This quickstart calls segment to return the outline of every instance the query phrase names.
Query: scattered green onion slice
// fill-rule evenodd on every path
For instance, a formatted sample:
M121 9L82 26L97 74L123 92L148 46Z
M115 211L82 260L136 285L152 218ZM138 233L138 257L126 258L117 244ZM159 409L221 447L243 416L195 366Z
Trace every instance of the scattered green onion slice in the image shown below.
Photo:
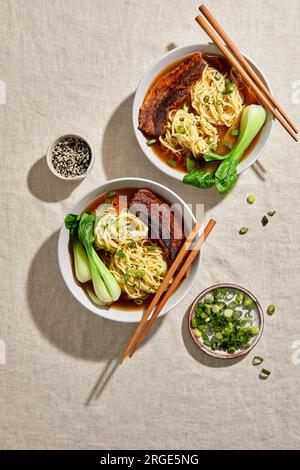
M230 135L233 136L238 136L239 134L239 129L233 129L230 131Z
M112 190L113 191L109 191L107 195L109 199L111 197L112 197L116 195L116 191Z
M146 145L150 146L155 143L156 143L156 139L151 139L147 141L146 140Z
M246 234L248 232L249 228L247 227L241 227L239 231L239 234L242 235Z
M275 305L272 304L268 306L267 310L267 314L270 316L272 316L275 312Z
M171 159L172 160L170 160L167 162L169 166L174 167L178 166L177 165L177 162L176 161Z
M256 355L258 356L254 356L252 362L253 365L255 366L260 365L263 361L264 359L260 356Z
M233 85L233 84L230 79L226 78L225 81L226 86L230 86Z
M260 377L263 379L267 379L270 376L271 372L267 369L263 368L260 373Z
M223 101L222 103L222 100L218 99L216 102L216 105L219 105L217 106L222 105Z
M205 97L204 95L203 101L204 103L208 103L209 101L209 97L207 94Z
M120 251L116 252L116 256L120 257L118 258L122 258L126 257L126 255L123 251L119 250Z
M248 204L252 204L254 203L256 198L255 195L249 195L247 198L247 200Z
M220 80L221 76L222 76L220 72L218 70L215 74L214 78L216 79L214 80Z
M149 246L148 248L147 246L147 251L154 251L158 248L155 246Z

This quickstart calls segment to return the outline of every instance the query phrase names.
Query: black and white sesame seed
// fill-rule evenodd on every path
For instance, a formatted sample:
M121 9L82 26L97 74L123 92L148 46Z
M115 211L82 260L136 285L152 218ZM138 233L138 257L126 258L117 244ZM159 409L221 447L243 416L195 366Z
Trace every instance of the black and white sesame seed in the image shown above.
M54 168L58 173L67 178L73 178L77 176L81 176L85 174L91 162L91 151L89 145L85 141L78 137L67 137L58 141L55 146L52 153L51 161Z

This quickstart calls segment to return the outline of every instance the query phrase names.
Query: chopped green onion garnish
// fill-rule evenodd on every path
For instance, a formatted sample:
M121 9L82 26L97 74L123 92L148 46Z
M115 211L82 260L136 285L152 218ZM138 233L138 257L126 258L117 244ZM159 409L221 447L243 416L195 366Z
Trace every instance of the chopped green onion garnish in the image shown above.
M219 105L217 106L222 105L222 100L219 100L219 98L216 102L216 104Z
M153 139L146 141L146 143L149 147L150 146L155 143L156 143L156 139Z
M233 146L231 142L225 141L224 144L224 146L228 148L230 150L234 149L233 148Z
M176 161L171 159L172 160L170 160L167 162L169 166L174 167L178 166L177 165L177 162Z
M181 134L185 134L185 127L183 125L179 125L177 128L177 133Z
M260 373L260 377L263 379L265 379L269 377L271 373L268 369L265 369L263 368Z
M249 309L248 317L241 302L246 301L247 307L250 307L249 303L254 303L250 297L244 298L244 295L238 290L230 288L224 288L220 289L215 289L207 294L197 305L195 309L193 327L195 326L202 334L202 339L206 345L210 344L211 349L225 351L233 355L236 351L249 349L251 341L260 331L259 326L253 326L254 319L250 314L251 309Z
M225 81L226 86L230 86L234 84L229 80L231 79L226 78Z
M207 95L203 98L203 102L206 103L210 102L209 101L209 96Z
M252 359L252 364L255 366L259 365L263 362L263 358L260 356L254 356L253 361Z
M215 74L214 78L216 79L214 80L220 80L221 76L222 76L220 72L217 71Z
M196 163L195 159L189 158L187 158L186 163L186 167L188 172L189 172L195 169L196 165Z
M233 93L234 90L232 89L227 89L223 91L222 94L223 95L227 95Z
M275 305L272 304L268 306L267 310L267 314L270 316L272 316L275 312Z
M126 257L125 253L124 252L120 250L121 251L116 252L116 256L120 257L118 258L122 258Z
M230 135L233 136L238 136L239 134L239 129L233 129L230 131Z
M116 195L116 191L112 190L113 191L109 191L107 195L108 197L112 197Z
M157 249L157 247L155 246L149 246L148 248L147 246L147 251L153 251Z

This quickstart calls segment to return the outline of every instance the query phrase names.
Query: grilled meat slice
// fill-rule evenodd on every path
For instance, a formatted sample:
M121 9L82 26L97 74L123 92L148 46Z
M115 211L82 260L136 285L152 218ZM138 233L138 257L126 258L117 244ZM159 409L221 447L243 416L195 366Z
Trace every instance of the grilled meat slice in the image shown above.
M169 264L170 264L174 261L184 239L184 236L181 225L175 218L174 214L166 203L163 203L157 196L147 189L139 189L132 198L129 207L129 211L141 218L144 222L148 224L149 232L149 237L154 241L158 242L162 249L165 257Z
M139 112L139 129L145 133L148 137L158 137L164 133L168 117L168 112L172 109L178 108L185 100L188 96L191 85L201 78L204 67L207 63L203 60L201 52L197 52L188 57L172 70L161 77L155 82L146 95Z

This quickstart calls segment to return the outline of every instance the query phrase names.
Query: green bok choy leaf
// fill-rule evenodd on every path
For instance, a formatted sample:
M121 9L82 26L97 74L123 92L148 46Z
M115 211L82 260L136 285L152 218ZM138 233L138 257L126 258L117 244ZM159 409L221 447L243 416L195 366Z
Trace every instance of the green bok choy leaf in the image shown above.
M265 122L266 116L266 111L262 106L253 104L244 108L241 118L239 136L235 146L224 161L222 161L215 174L215 183L218 191L222 194L228 193L234 186L237 180L237 167L243 154L260 130Z
M113 275L101 260L98 255L93 245L95 238L94 234L95 216L89 213L84 213L81 217L78 228L78 233L79 239L84 246L87 254L90 267L93 285L96 296L105 304L109 304L117 300L121 294L121 288Z
M220 194L227 194L233 187L237 180L237 167L243 154L261 129L265 122L266 116L266 111L262 106L253 104L244 108L242 114L240 123L239 136L233 149L225 155L219 155L211 150L203 157L207 161L223 160L214 174L202 169L196 169L185 175L183 179L184 183L193 185L200 188L208 188L215 185Z
M84 247L79 240L78 235L78 227L80 220L80 215L70 214L65 218L65 225L68 230L70 230L72 238L72 244L74 257L75 273L77 280L82 283L85 283L92 279L90 266L86 252Z

